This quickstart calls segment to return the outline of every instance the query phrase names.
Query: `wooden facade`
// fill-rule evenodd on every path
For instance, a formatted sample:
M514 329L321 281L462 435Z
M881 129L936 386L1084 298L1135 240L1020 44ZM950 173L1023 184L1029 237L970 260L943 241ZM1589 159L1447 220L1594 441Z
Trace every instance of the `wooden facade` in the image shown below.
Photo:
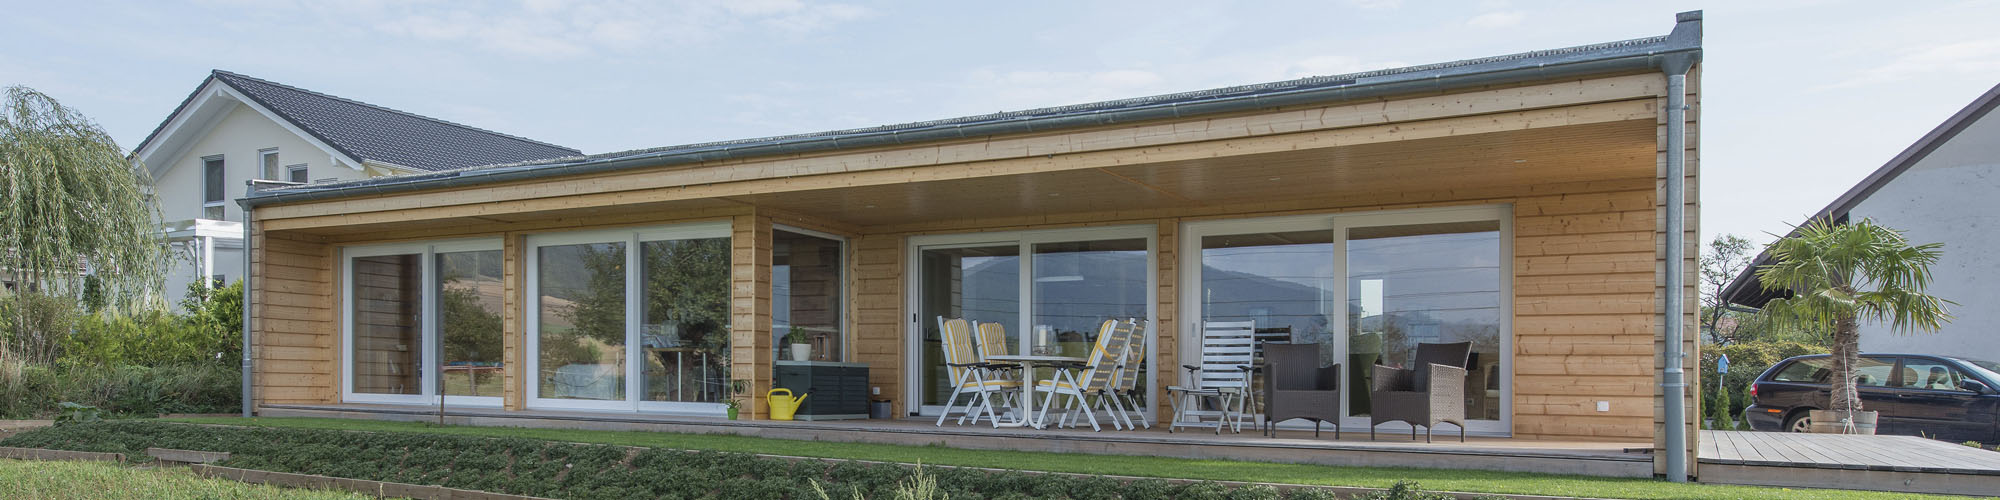
M1663 358L1661 302L1668 292L1694 302L1698 112L1688 113L1687 289L1669 292L1664 285L1665 77L1657 72L1630 72L1583 79L1508 85L1065 131L770 157L264 206L255 211L252 329L256 340L257 403L338 403L348 354L341 352L340 248L347 245L464 237L502 237L504 242L505 409L524 409L526 346L524 236L592 228L645 226L692 220L728 220L731 228L730 375L756 396L772 387L772 229L781 224L847 237L841 301L849 360L871 365L870 382L900 415L911 411L905 371L921 353L909 352L909 238L926 235L1099 226L1153 227L1155 366L1172 367L1189 326L1181 308L1183 228L1188 223L1302 214L1365 213L1436 207L1501 206L1511 213L1511 415L1514 437L1650 440L1663 424L1659 371ZM1689 310L1686 366L1694 388L1696 342ZM744 399L747 418L764 418L769 410L761 396ZM1159 369L1151 387L1177 385L1179 370ZM1699 397L1692 389L1687 397L1691 436ZM1698 104L1697 85L1690 85L1689 104ZM1162 395L1156 415L1168 415Z

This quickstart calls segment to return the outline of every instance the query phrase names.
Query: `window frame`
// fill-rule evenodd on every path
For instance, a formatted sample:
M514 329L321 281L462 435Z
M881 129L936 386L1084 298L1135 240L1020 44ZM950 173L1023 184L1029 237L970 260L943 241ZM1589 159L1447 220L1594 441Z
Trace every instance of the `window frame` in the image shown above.
M840 352L838 357L841 362L847 362L852 360L851 331L848 322L849 317L848 310L851 306L851 301L848 295L851 270L849 264L852 259L850 238L830 233L781 224L773 224L772 228L773 232L780 231L831 240L838 242L841 259L837 266L841 273L835 293L842 303L836 310L835 324L839 327L839 338ZM784 348L775 341L780 337L774 322L772 334L773 340L773 360L778 358L776 350ZM772 299L776 298L774 291ZM777 285L774 279L773 286Z
M268 180L279 180L278 176L280 172L284 168L281 161L278 148L265 148L258 151L258 167L259 173L258 178Z
M341 400L352 403L419 404L429 405L438 404L442 380L438 373L442 354L439 310L436 256L441 253L477 251L504 251L502 238L471 238L417 242L345 246L340 248L340 281L341 304L339 312L341 333L338 369L341 375ZM353 262L356 258L411 254L420 255L423 321L420 327L422 343L420 354L425 364L419 375L420 393L414 395L367 393L356 393L353 388L354 301L353 288ZM442 399L445 405L496 408L504 405L502 396L446 396Z
M643 310L642 242L689 239L734 238L731 220L690 222L666 225L534 234L526 236L522 251L524 282L523 303L518 306L522 311L525 346L520 363L522 371L517 372L526 382L522 401L526 408L537 409L648 413L714 417L726 416L726 403L645 401L643 394L644 359L639 339ZM625 317L624 372L625 398L621 400L586 400L540 397L541 324L539 260L541 247L593 243L623 243L625 247Z
M280 180L291 182L306 183L311 182L310 175L309 165L305 163L289 165L283 167L285 178ZM304 177L301 179L295 180L295 177ZM305 174L303 175L296 175L294 174Z
M213 155L200 158L201 164L201 218L212 220L226 220L227 182L227 163L224 155ZM211 176L219 176L221 179L215 179L215 192L210 194ZM218 208L216 216L211 218L208 213L211 208ZM212 162L216 167L212 173L209 166Z

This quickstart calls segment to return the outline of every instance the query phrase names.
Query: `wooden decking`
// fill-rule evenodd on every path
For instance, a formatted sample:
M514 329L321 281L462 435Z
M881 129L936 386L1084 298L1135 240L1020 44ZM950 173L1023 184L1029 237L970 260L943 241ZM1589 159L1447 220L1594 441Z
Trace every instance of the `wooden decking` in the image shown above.
M1701 431L1698 471L1702 482L1798 487L1861 489L1905 492L1992 495L2000 492L2000 453L1913 436L1867 436L1731 431Z

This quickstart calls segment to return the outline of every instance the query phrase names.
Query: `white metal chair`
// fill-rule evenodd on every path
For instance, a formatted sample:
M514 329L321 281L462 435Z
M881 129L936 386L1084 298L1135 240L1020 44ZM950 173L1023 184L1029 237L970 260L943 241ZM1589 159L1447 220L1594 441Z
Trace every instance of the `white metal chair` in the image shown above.
M1116 380L1114 384L1113 401L1124 418L1128 427L1135 421L1150 430L1150 421L1143 412L1142 395L1138 393L1137 383L1145 374L1143 363L1146 358L1146 348L1150 341L1147 320L1132 319L1131 341L1127 345L1127 353L1115 372Z
M1043 420L1054 406L1056 396L1064 396L1068 398L1059 426L1070 426L1071 413L1079 409L1095 431L1101 431L1093 406L1106 410L1115 429L1123 429L1125 425L1113 409L1112 378L1120 359L1124 355L1132 330L1131 322L1115 320L1105 320L1100 327L1098 336L1086 363L1078 365L1059 366L1052 379L1037 381L1036 390L1048 392L1042 407Z
M976 357L971 328L966 319L948 319L938 316L944 359L953 389L935 425L942 426L943 421L958 407L963 407L958 423L963 424L969 416L975 424L981 414L993 414L992 394L1018 391L1021 387L1021 382L1012 380L997 380L990 378L984 364ZM959 404L960 395L967 396L963 404Z
M1189 385L1168 387L1175 415L1169 427L1170 433L1181 427L1206 427L1199 414L1201 400L1213 401L1217 416L1214 425L1218 435L1226 424L1235 432L1241 432L1241 425L1250 415L1245 411L1251 397L1252 369L1255 345L1254 321L1235 322L1205 322L1200 345L1200 364L1182 366L1189 371Z

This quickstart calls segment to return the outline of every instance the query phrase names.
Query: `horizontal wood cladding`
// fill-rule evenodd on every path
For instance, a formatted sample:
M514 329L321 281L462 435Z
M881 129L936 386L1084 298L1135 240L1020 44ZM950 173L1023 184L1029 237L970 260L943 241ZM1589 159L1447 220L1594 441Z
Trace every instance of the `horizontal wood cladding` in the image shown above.
M1642 439L1650 437L1652 374L1657 316L1654 190L1631 185L1626 190L1524 197L1515 201L1514 312L1514 432L1520 435ZM1608 402L1608 411L1597 412L1598 401Z
M280 232L258 231L252 238L251 323L254 360L254 397L257 403L327 403L337 401L340 372L336 364L339 342L335 317L334 248L321 237Z
M1086 130L975 139L957 142L716 162L629 172L418 193L366 197L264 207L259 214L284 228L365 223L379 216L391 220L500 214L673 199L696 199L830 187L937 180L932 176L964 177L1094 168L1149 161L1195 160L1215 157L1217 141L1240 154L1381 142L1575 124L1653 118L1664 79L1655 74L1640 74L1461 93L1282 110L1219 117L1148 122ZM368 219L300 224L280 221L329 216ZM975 168L959 171L911 169L959 164ZM557 197L566 201L544 206L533 200ZM1273 141L1260 141L1271 136L1291 136ZM722 190L711 188L724 184L738 187ZM623 193L654 192L634 197ZM829 180L806 180L825 175Z
M854 328L849 336L855 341L851 347L852 361L869 364L870 386L881 388L881 397L893 399L892 411L899 416L908 411L902 396L905 364L903 331L906 324L903 297L903 238L895 235L867 235L852 240L854 277L850 294L854 299Z

